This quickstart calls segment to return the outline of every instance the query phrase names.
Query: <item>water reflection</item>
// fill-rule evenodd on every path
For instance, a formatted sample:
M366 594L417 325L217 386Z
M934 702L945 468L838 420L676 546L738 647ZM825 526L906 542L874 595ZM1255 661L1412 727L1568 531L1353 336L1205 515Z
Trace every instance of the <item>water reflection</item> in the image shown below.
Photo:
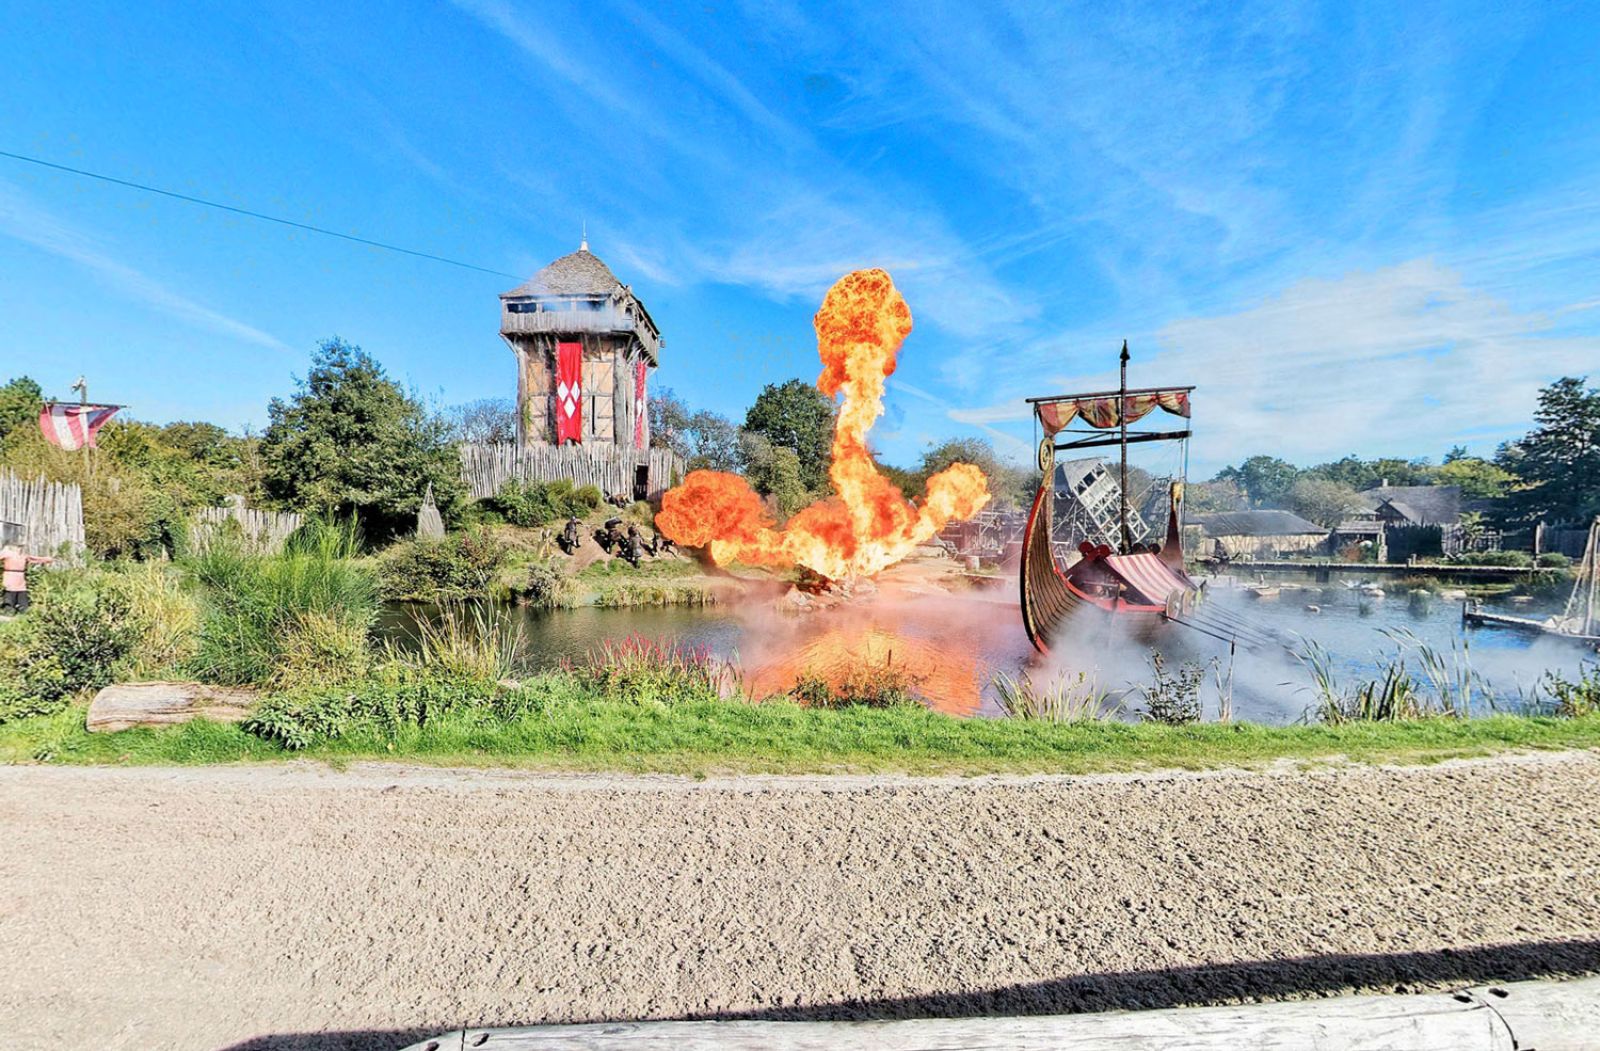
M1126 639L1102 621L1061 640L1048 660L1039 660L1025 638L1010 589L956 595L883 593L867 601L807 614L780 613L770 598L709 608L533 610L502 606L495 615L518 619L528 643L531 662L542 667L580 658L602 641L638 635L654 639L670 638L738 661L754 694L787 691L804 672L835 680L858 662L904 668L935 709L958 715L997 714L989 686L995 674L1030 674L1038 680L1085 671L1103 688L1118 694L1150 678L1149 657L1152 641L1173 668L1184 661L1213 662L1224 672L1231 655L1223 642L1167 626L1153 639ZM1528 693L1549 668L1574 673L1585 655L1571 646L1492 631L1462 632L1459 603L1436 598L1412 599L1401 589L1375 600L1338 584L1284 588L1272 599L1254 599L1232 579L1212 579L1207 600L1289 639L1313 638L1332 654L1337 671L1349 682L1372 673L1382 656L1395 648L1382 629L1405 628L1444 653L1470 642L1471 665L1492 683L1504 701ZM1285 722L1300 718L1311 701L1306 671L1286 652L1240 653L1234 656L1234 717L1261 722ZM398 607L385 615L388 629L402 635L411 615ZM1532 617L1543 613L1539 603L1490 602ZM1216 714L1215 690L1209 676L1205 699L1208 719Z

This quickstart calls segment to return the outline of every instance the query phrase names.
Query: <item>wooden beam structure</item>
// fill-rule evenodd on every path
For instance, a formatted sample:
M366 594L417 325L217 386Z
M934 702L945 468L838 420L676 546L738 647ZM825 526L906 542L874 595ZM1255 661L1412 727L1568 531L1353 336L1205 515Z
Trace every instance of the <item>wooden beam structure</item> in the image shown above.
M1376 1051L1576 1051L1593 1048L1600 1029L1600 977L1563 982L1535 981L1414 995L1365 995L1313 1000L1070 1015L847 1022L716 1021L712 1022L632 1022L539 1026L517 1029L463 1029L415 1044L403 1051L951 1051L1106 1051Z

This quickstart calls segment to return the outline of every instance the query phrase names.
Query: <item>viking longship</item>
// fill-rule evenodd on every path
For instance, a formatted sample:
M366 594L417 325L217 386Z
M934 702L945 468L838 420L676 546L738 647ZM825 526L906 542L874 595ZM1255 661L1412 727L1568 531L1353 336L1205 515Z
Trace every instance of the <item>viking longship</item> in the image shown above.
M1042 478L1024 533L1020 580L1022 619L1031 642L1043 653L1076 614L1151 622L1180 619L1198 590L1185 571L1181 539L1182 468L1175 470L1163 493L1152 483L1136 502L1129 488L1128 446L1154 442L1187 443L1193 387L1127 388L1128 347L1123 343L1120 389L1028 399L1043 435L1037 451ZM1074 459L1057 466L1057 454L1117 448L1116 479L1101 459ZM1135 430L1135 425L1157 410L1185 421L1181 429ZM1149 520L1165 512L1165 533L1158 541Z

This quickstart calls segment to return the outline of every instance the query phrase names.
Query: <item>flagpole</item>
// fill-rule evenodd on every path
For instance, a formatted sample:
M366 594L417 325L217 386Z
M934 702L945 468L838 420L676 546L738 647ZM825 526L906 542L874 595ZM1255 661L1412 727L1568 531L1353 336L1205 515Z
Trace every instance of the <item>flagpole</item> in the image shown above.
M1118 406L1118 415L1120 423L1120 506L1121 550L1123 554L1129 553L1132 547L1128 519L1129 505L1128 501L1127 402L1127 367L1130 356L1127 341L1124 340L1120 357L1120 382Z

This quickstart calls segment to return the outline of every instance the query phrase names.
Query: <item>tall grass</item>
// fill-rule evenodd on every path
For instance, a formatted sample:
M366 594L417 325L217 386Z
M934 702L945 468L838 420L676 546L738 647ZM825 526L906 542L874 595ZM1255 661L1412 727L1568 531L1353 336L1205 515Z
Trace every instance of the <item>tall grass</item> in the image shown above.
M1296 656L1310 674L1314 701L1306 716L1334 725L1352 722L1390 722L1438 717L1466 718L1479 700L1492 707L1492 690L1471 664L1469 644L1451 645L1447 652L1430 645L1406 629L1384 630L1384 635L1397 644L1394 652L1380 659L1378 675L1347 687L1339 682L1329 651L1310 639ZM1419 667L1415 672L1410 662L1414 656Z
M222 537L188 563L201 589L202 612L193 669L201 678L223 684L290 686L301 683L358 677L368 670L371 630L379 608L379 583L370 569L354 560L361 550L360 534L353 523L313 520L295 534L278 554L253 554Z
M605 640L580 662L565 662L564 667L579 682L609 697L636 702L672 702L726 698L741 694L741 677L737 662L718 659L705 647L688 647L675 640L655 640L636 635L620 641Z
M1055 722L1095 721L1109 719L1122 711L1120 702L1113 701L1111 693L1085 672L1079 671L1074 677L1063 672L1041 685L1028 674L1015 677L1001 673L991 683L997 704L1006 715L1018 719Z
M403 647L392 640L385 642L383 654L386 665L442 679L478 682L497 682L515 677L527 665L527 641L520 619L495 615L485 603L450 603L442 606L436 618L413 611L412 616L414 630L411 644Z

